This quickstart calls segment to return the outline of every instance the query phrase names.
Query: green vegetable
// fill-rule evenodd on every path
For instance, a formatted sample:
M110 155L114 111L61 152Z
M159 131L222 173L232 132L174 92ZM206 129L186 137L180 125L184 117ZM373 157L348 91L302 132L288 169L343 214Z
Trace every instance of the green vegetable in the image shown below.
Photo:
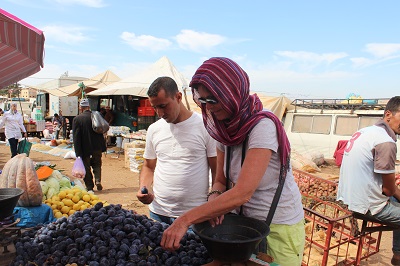
M49 187L48 186L46 182L44 181L40 181L40 186L41 184L42 191L44 195L47 193Z
M46 195L47 199L50 199L54 196L58 194L59 193L55 193L55 189L53 187L49 187L49 188Z
M49 188L53 188L54 194L57 195L59 193L60 187L59 181L55 178L54 177L50 177L44 182L46 182ZM47 198L49 199L48 195Z
M64 188L71 188L71 184L69 179L68 178L63 176L63 177L59 180L60 190Z
M58 170L54 170L51 175L51 177L53 177L57 179L57 180L61 180L63 177L63 176Z

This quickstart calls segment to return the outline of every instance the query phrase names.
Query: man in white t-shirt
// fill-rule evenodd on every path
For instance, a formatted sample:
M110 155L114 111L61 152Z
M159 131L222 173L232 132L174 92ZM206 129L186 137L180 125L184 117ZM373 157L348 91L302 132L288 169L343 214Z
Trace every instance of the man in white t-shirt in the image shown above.
M182 94L178 89L176 82L171 77L159 77L150 85L148 92L149 100L160 119L149 126L146 136L146 144L144 156L145 161L140 176L140 188L136 196L142 203L149 204L150 218L170 224L179 216L189 210L206 202L209 188L209 168L214 179L216 164L216 141L209 135L204 126L201 115L188 110L184 105L182 99ZM148 192L140 191L143 187L147 188Z
M384 112L384 117L374 125L361 129L354 134L346 146L340 171L340 175L337 200L341 200L348 205L349 210L371 216L383 221L389 222L400 225L400 191L395 182L395 165L397 149L396 142L397 139L396 134L400 134L400 95L390 99ZM393 257L391 261L393 265L400 265L400 231L393 231Z

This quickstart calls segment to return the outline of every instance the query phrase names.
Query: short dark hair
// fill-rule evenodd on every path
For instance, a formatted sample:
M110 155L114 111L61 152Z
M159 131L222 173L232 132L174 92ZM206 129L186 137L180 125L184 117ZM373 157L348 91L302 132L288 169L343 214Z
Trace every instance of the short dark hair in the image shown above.
M55 112L54 117L58 117L58 114L56 113Z
M397 113L399 110L400 112L400 96L393 96L388 102L386 106L384 114L387 111L392 111L390 112L394 114Z
M172 78L168 77L160 77L153 81L148 90L147 95L150 97L156 97L161 89L164 89L165 93L168 97L174 98L174 97L178 91L179 92L177 84Z

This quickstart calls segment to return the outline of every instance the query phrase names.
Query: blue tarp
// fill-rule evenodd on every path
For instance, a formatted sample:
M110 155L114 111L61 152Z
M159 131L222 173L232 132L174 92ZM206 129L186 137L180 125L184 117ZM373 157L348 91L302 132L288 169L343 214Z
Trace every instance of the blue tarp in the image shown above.
M16 225L19 227L33 227L39 224L46 224L51 222L56 221L56 218L54 217L52 209L48 205L44 204L40 205L42 206L30 207L16 207L14 208L15 218L20 218L20 222Z

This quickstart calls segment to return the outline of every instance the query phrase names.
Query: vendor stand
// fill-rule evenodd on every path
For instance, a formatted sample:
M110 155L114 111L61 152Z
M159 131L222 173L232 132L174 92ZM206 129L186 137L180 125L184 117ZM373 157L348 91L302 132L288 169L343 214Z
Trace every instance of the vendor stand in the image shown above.
M24 123L28 136L41 138L42 136L43 138L43 131L45 128L45 122L44 120L42 121L33 121L29 123Z

